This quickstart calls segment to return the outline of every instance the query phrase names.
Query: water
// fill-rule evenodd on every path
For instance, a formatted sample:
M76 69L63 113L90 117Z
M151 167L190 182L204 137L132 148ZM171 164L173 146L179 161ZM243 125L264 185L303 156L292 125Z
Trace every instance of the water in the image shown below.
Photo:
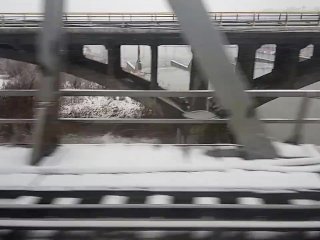
M296 118L298 110L300 106L302 98L279 98L268 103L260 107L259 110L261 117L270 118ZM293 125L287 124L267 124L266 129L272 138L283 140L287 140L292 135L293 131ZM303 137L304 137L303 142L315 144L320 145L320 139L319 135L320 131L320 124L309 124L305 126ZM310 101L310 107L308 112L305 118L320 118L320 99L314 99ZM320 90L320 82L316 83L308 86L302 89L309 89Z
M159 69L158 71L159 85L164 88L172 90L188 90L189 84L189 72L179 69L172 67L170 63L171 60L174 60L184 65L188 66L191 60L192 56L191 51L189 46L159 46ZM122 66L125 67L128 61L134 65L137 59L137 46L122 46ZM151 57L150 54L150 47L146 46L141 46L141 60L143 68L143 72L147 73L146 79L149 79ZM259 77L272 71L272 64L262 63L257 63L256 66L255 77ZM238 50L237 46L230 45L232 46L226 46L225 48L227 55L230 60L235 66L236 58ZM257 57L272 60L274 59L274 55L266 54L262 53L258 53Z
M189 72L171 66L170 61L174 60L186 65L190 63L192 55L189 46L159 46L159 61L158 80L161 87L172 90L188 90L189 84ZM258 109L260 116L266 118L295 118L299 108L301 99L297 98L279 98L262 106ZM285 124L270 124L265 126L269 135L276 140L286 141L291 136L293 128L293 125ZM304 137L304 141L308 143L320 144L319 131L320 133L320 126L316 124L310 124L305 126ZM125 68L128 61L134 65L137 59L137 46L122 46L122 66ZM150 64L151 60L150 53L150 47L146 46L141 46L141 60L146 79L150 79ZM273 64L265 63L256 63L255 73L255 77L259 77L272 71ZM306 118L320 118L320 100L315 99L311 101L310 110ZM267 46L266 48L258 50L257 57L272 60L274 60L274 46ZM238 50L236 46L227 46L226 51L227 55L232 63L235 63L235 59L237 55ZM106 52L104 48L94 47L99 50L93 51L96 56L102 55L101 58L105 61ZM306 89L320 89L320 83L316 83L305 88ZM302 54L306 57L310 57L310 47L302 51Z

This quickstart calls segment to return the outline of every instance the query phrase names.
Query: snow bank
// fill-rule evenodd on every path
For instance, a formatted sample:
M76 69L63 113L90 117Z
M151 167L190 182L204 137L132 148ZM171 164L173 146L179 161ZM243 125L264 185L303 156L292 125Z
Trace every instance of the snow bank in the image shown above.
M82 174L94 174L138 173L167 172L191 172L214 171L228 171L234 169L257 171L290 172L318 172L320 168L320 154L310 145L293 146L286 144L276 143L279 155L279 159L266 159L246 160L240 157L236 154L223 157L223 150L235 152L236 147L232 146L179 146L163 145L141 144L116 144L84 145L80 144L74 145L61 145L53 155L45 158L39 167L32 167L28 166L28 156L29 158L32 150L20 147L8 147L4 146L0 147L0 173L6 173L19 168L20 173L30 172L37 173L63 174L67 173Z

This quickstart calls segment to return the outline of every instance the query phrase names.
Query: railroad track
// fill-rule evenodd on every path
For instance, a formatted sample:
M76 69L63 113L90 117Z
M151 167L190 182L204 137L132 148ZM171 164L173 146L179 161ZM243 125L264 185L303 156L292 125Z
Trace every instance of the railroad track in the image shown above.
M87 236L88 230L93 238L97 238L97 232L104 232L104 237L108 238L116 232L122 236L130 231L130 237L126 239L137 238L142 239L150 237L150 233L141 235L141 231L162 231L161 238L174 234L188 234L188 238L215 236L218 233L226 234L231 231L241 232L249 239L256 239L250 232L273 231L271 239L278 238L279 232L283 232L290 236L298 233L309 238L310 231L320 231L320 191L312 191L260 192L256 191L233 191L229 192L217 191L192 192L188 191L138 191L134 190L122 191L113 190L103 191L37 191L4 190L0 192L0 235L4 239L15 237L13 239L35 238L45 230L51 230L46 239L54 239L63 233L67 239L77 231L81 231L77 236ZM205 234L201 235L201 231L209 231ZM230 239L226 236L220 239Z

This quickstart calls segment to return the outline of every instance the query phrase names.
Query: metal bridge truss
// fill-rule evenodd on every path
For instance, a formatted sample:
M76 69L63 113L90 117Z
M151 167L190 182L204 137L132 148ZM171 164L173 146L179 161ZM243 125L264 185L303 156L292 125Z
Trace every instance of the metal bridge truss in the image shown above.
M262 133L259 137L253 130L260 129L260 121L255 115L250 96L259 97L303 97L301 108L296 119L261 119L267 123L295 123L294 142L299 142L304 123L320 123L320 119L305 119L305 110L309 103L308 98L320 98L320 91L306 90L293 90L243 91L244 87L229 67L225 56L218 59L223 70L215 69L220 78L213 80L209 67L202 59L209 60L212 49L206 54L200 42L194 37L199 29L186 30L187 24L196 25L204 21L206 27L208 22L201 9L194 5L197 1L189 0L170 0L178 16L183 29L205 73L215 86L216 91L189 91L185 92L171 91L70 90L59 90L57 83L59 79L60 63L63 52L62 33L62 0L47 0L46 13L40 47L40 62L44 77L40 91L32 90L0 90L0 96L37 96L39 103L36 119L0 119L0 123L36 123L36 131L32 163L36 164L42 157L51 153L58 142L55 135L55 128L59 122L76 122L98 124L220 124L231 123L232 130L243 142L249 154L255 154L260 150L263 156L274 156L273 149L263 149L263 143L272 145ZM0 229L24 231L29 230L94 230L117 231L148 231L153 230L186 231L314 231L320 231L319 205L305 206L294 205L290 201L295 199L320 200L319 191L297 191L293 190L284 192L235 191L225 192L211 190L207 192L179 190L175 191L111 190L84 190L75 191L59 190L45 191L12 189L0 190L0 199L8 199L13 201L20 197L27 196L38 197L39 203L15 204L0 204ZM218 96L224 106L233 114L230 119L107 119L69 118L57 119L57 99L61 96L107 96L152 97L212 97ZM235 22L251 18L248 25L263 24L264 14L245 13L236 15L231 13L225 14L213 13L210 20L220 20L227 23L231 17ZM283 14L268 13L284 24L291 24L291 16L319 25L319 14ZM154 205L145 203L145 197L153 195L165 195L174 197L174 204L166 204ZM128 197L128 204L101 204L101 198L107 195ZM208 42L213 39L219 54L223 55L221 41L215 30L208 27ZM51 204L54 198L80 198L80 204L62 205ZM184 13L184 3L195 7L195 15L203 15L198 18L199 22L189 19ZM220 203L205 205L193 204L193 198L218 198ZM239 198L256 198L262 200L262 205L244 205L237 202ZM13 26L34 21L26 19L19 20L12 18ZM163 14L164 19L175 22L177 17ZM16 235L9 231L10 239L22 239L21 235ZM7 24L8 17L4 16L3 27ZM226 80L228 84L227 88L222 84L221 80ZM248 123L254 125L253 129L248 128ZM238 102L236 109L232 101ZM158 15L153 21L162 18ZM215 64L217 59L213 59Z

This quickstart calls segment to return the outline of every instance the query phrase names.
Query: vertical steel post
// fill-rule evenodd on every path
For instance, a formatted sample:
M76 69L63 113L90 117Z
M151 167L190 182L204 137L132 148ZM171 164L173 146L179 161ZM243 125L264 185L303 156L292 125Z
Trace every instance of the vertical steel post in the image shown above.
M257 50L260 46L257 44L239 44L238 47L238 52L237 63L236 65L238 69L241 69L245 76L249 81L249 84L252 85L253 83L254 75L255 71L256 53Z
M191 62L189 90L208 90L208 81L202 75L200 70L199 72L199 68L197 65L197 61L195 55L193 55ZM206 110L208 105L207 100L207 98L195 97L197 98L190 98L190 111L202 110Z
M142 70L141 55L141 50L140 45L138 45L137 52L137 59L135 67L137 71L141 71Z
M156 45L152 45L151 48L151 74L150 89L153 90L157 89L159 87L158 82L158 46Z
M108 74L110 77L119 78L121 75L122 70L121 65L121 45L115 44L111 44L105 47L108 49Z
M219 99L222 106L229 112L230 118L229 124L238 142L243 145L246 158L275 158L277 155L275 150L270 141L267 137L261 123L256 115L254 104L249 96L244 92L247 87L245 82L236 75L231 64L224 51L223 45L226 41L215 28L211 22L201 1L187 0L168 0L177 16L186 39L192 47L194 53L197 57L199 67L205 76L212 84L216 91L216 95Z
M45 0L45 16L42 30L40 36L38 58L40 67L43 75L40 88L40 92L38 98L37 120L34 131L33 142L34 146L32 155L31 164L37 164L41 159L41 158L52 153L55 149L59 141L58 130L58 114L59 84L60 74L62 66L63 34L63 0Z

